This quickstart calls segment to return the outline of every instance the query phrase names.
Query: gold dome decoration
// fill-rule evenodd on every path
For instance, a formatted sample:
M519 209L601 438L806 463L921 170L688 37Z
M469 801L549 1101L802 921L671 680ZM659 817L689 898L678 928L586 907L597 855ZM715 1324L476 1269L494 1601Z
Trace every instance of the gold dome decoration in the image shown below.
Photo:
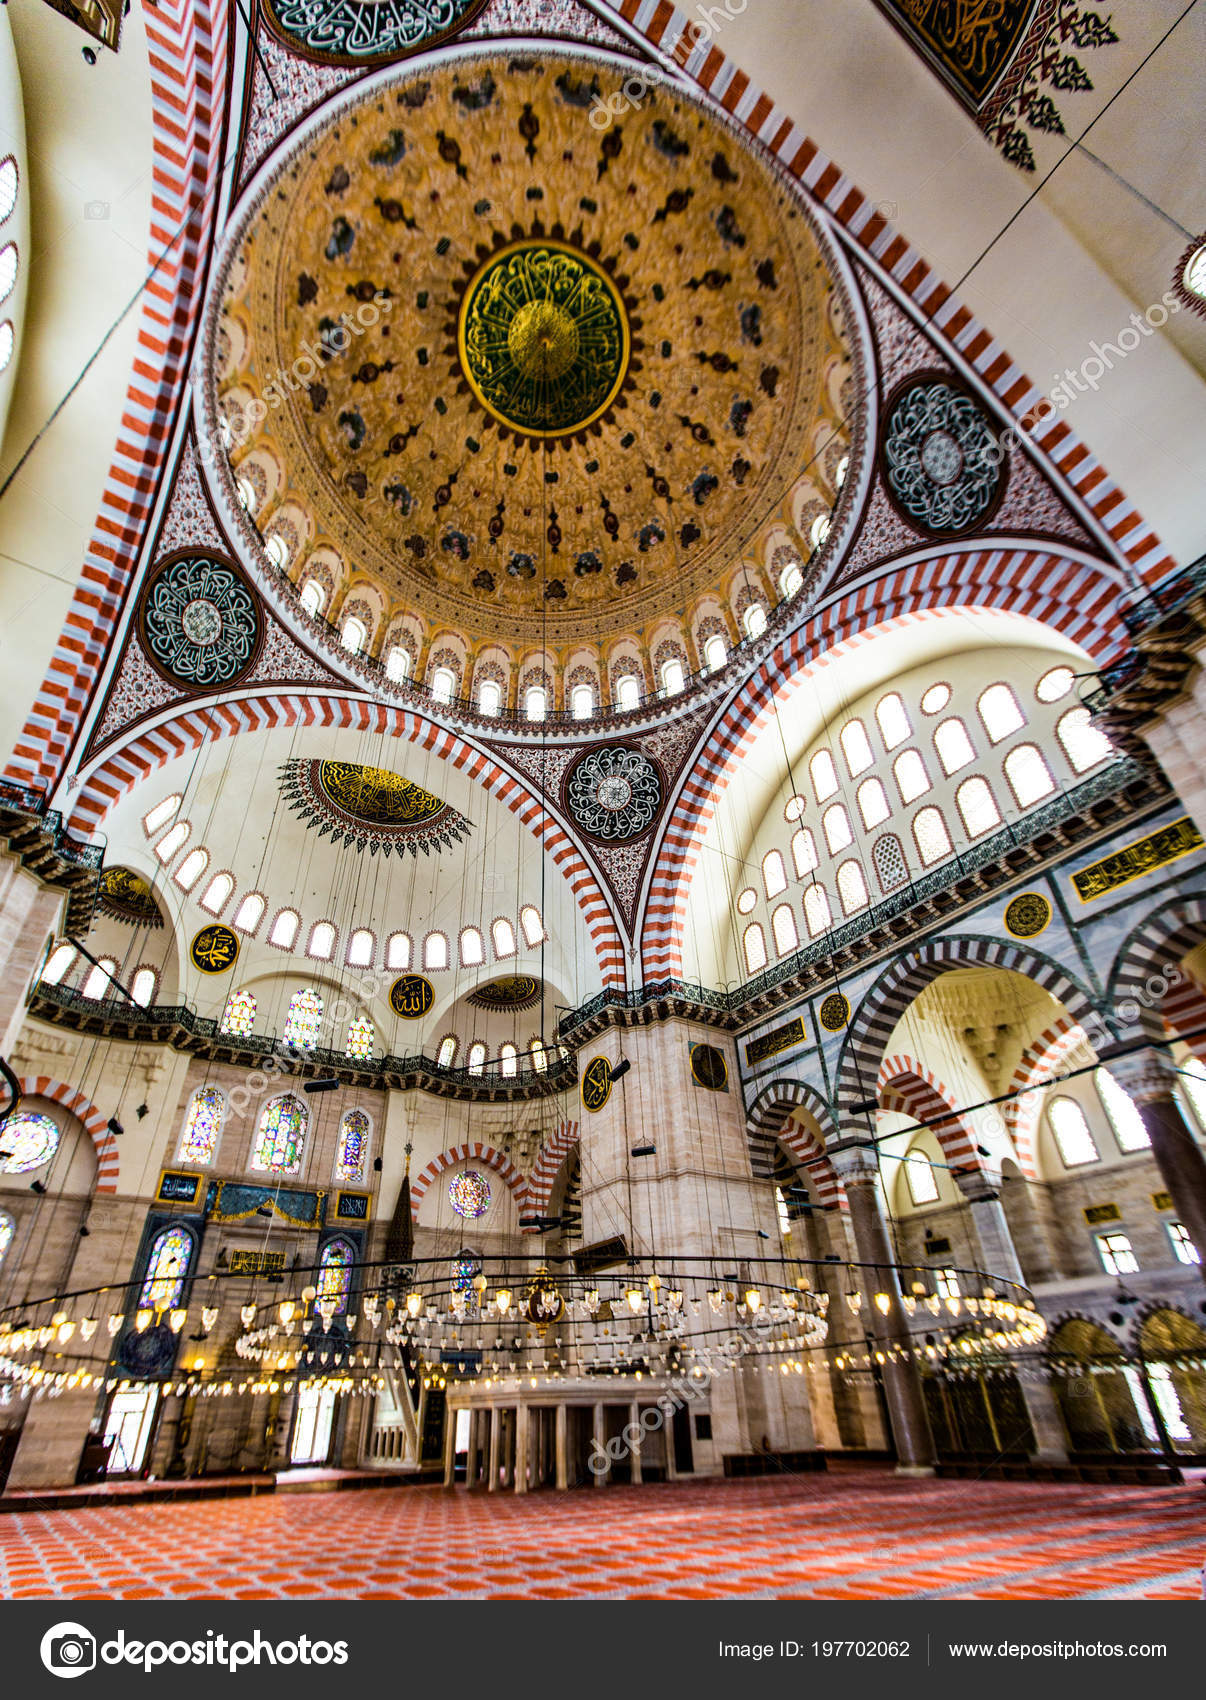
M473 651L489 643L510 646L516 662L539 645L565 658L577 644L606 655L623 634L649 649L658 620L682 622L745 561L764 562L793 519L792 494L805 474L822 490L851 438L840 391L853 369L842 300L823 246L794 191L698 100L658 81L603 134L590 121L596 99L619 98L631 66L551 48L516 57L483 50L418 70L403 67L352 95L280 159L239 221L215 285L218 297L206 331L211 409L229 422L227 501L248 455L279 468L282 476L253 522L264 535L282 507L301 541L287 569L300 586L311 551L345 564L335 595L379 591L385 603L374 638L404 614L418 617L433 655L453 632Z

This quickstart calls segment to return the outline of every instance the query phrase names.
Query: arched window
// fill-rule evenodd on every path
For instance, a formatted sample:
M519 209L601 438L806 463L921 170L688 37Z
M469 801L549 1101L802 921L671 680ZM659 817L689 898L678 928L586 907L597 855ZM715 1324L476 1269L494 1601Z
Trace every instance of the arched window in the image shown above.
M0 1266L2 1266L12 1242L15 1231L15 1224L13 1218L6 1212L0 1211Z
M66 976L76 956L76 951L71 945L61 944L53 950L41 977L42 984L59 985Z
M375 1031L373 1023L369 1017L363 1015L353 1020L348 1027L344 1054L350 1059L368 1061L373 1059L375 1052Z
M511 957L516 954L516 941L514 929L510 921L504 918L494 920L491 929L492 944L495 956L500 959Z
M531 722L541 722L545 720L547 712L547 693L544 687L540 685L534 685L527 688L524 698L524 708L525 718Z
M539 910L534 905L524 905L520 911L520 925L527 945L533 948L538 947L546 938L544 926Z
M809 533L809 539L811 547L814 552L824 544L828 537L831 526L831 520L829 515L823 514L816 517L812 522Z
M880 699L875 711L877 721L886 752L890 752L906 740L911 734L911 724L902 699L898 693L890 692Z
M336 938L336 928L331 922L321 921L314 925L311 932L306 954L313 959L327 961L332 960Z
M793 794L784 805L784 817L787 822L793 823L801 819L807 808L806 798L798 794Z
M636 676L628 672L619 676L616 682L616 701L619 708L624 711L636 709L640 704L641 692L640 683Z
M926 690L921 699L920 706L923 713L927 715L932 715L938 713L947 706L951 698L951 687L946 682L937 682Z
M1074 683L1075 675L1072 668L1060 664L1045 673L1036 684L1035 695L1039 701L1048 704L1060 700L1070 692Z
M864 874L860 863L852 859L842 863L837 872L836 880L838 893L844 914L852 914L868 905L869 895Z
M546 1050L540 1037L534 1037L530 1045L530 1053L533 1065L539 1072L544 1072L547 1066Z
M175 814L182 801L181 794L173 794L154 806L143 819L143 828L148 839Z
M226 1101L222 1092L215 1086L203 1086L194 1092L186 1118L179 1148L178 1162L207 1165L213 1161L226 1108Z
M931 784L920 753L914 748L904 752L896 759L893 770L896 783L903 803L907 804L929 791Z
M153 848L156 856L164 864L169 863L188 838L191 828L188 822L177 822Z
M478 709L483 715L494 717L500 713L502 706L502 690L497 681L490 679L483 679L478 687Z
M398 683L406 681L410 677L411 665L411 658L407 649L400 645L392 645L386 654L385 669L387 677L393 682Z
M321 612L325 599L325 592L320 582L314 578L308 578L304 584L300 596L301 605L305 612L312 617L317 617Z
M299 1174L308 1124L308 1111L300 1100L290 1095L283 1095L269 1101L261 1114L251 1168L260 1171L270 1171L291 1176Z
M1070 764L1077 774L1084 773L1114 753L1114 748L1107 736L1091 724L1089 709L1082 707L1075 707L1064 714L1056 725L1056 735Z
M446 1035L441 1041L437 1054L437 1066L444 1068L452 1068L455 1062L458 1045L458 1041L456 1035Z
M362 1108L352 1108L343 1114L340 1124L338 1150L335 1171L335 1180L356 1184L364 1180L371 1128L370 1118Z
M661 686L665 695L670 696L679 694L685 688L685 671L682 659L676 656L668 659L663 663L660 674Z
M873 756L866 730L861 720L854 719L848 722L841 728L840 741L847 768L852 778L872 767Z
M877 878L883 891L887 893L908 880L908 866L900 839L894 834L884 834L876 840L873 849L873 861Z
M344 621L341 632L341 644L348 652L359 654L365 648L368 634L364 622L354 616L350 616Z
M769 900L787 888L787 879L782 856L778 850L771 850L762 859L762 872L766 895Z
M891 810L884 787L878 778L869 778L860 785L857 792L857 801L864 828L870 830L889 818Z
M208 852L202 848L194 848L185 858L173 876L176 883L184 890L190 890L208 866L209 858Z
M273 923L269 937L269 943L282 949L291 949L296 938L300 922L300 918L297 912L291 909L283 909L277 916Z
M439 703L450 703L455 695L457 681L452 669L445 667L439 667L434 670L430 687L432 699Z
M45 1166L51 1161L59 1145L61 1133L57 1124L44 1114L28 1111L20 1111L10 1116L0 1130L0 1173L9 1174L27 1173Z
M1196 1057L1191 1056L1178 1068L1179 1085L1192 1110L1200 1129L1206 1134L1206 1064Z
M446 970L449 965L449 943L447 937L441 932L434 931L427 934L424 941L424 967L429 970Z
M339 1238L328 1242L322 1250L317 1283L316 1306L324 1317L346 1314L355 1259L355 1250L348 1240Z
M935 807L927 807L918 812L913 821L913 834L916 846L923 864L928 866L952 853L952 844L942 813Z
M386 967L392 970L408 970L411 964L412 954L412 940L406 932L396 932L388 938L386 950Z
M315 1049L318 1041L323 1011L323 1000L317 992L310 988L303 988L291 996L282 1035L285 1042L308 1051Z
M975 760L975 751L963 722L956 717L952 717L939 724L934 733L934 744L945 774L950 776Z
M220 1025L220 1030L223 1034L236 1035L244 1035L252 1032L256 1016L257 1002L253 994L245 989L232 994L227 1001Z
M91 1001L98 1001L111 994L118 964L114 958L102 957L91 969L84 982L81 993L82 997Z
M1094 1073L1095 1084L1121 1151L1128 1154L1151 1148L1151 1140L1139 1110L1127 1092L1106 1068L1099 1067Z
M199 901L201 907L215 916L220 915L234 889L234 880L230 874L223 872L214 876L209 883Z
M475 1042L469 1048L467 1065L469 1074L481 1075L485 1064L487 1053L485 1043Z
M976 776L963 781L956 793L956 803L968 837L973 839L1001 824L1001 816L990 787L982 777Z
M264 552L279 570L284 571L287 567L289 559L289 552L285 539L278 533L273 533L264 540Z
M917 1206L939 1201L939 1189L932 1162L923 1150L915 1148L908 1152L905 1162L907 1182L912 1203Z
M139 1297L139 1307L159 1312L179 1308L185 1281L192 1258L194 1246L192 1235L181 1226L171 1226L162 1230L152 1242L147 1261L145 1276Z
M349 939L346 961L349 966L371 966L374 958L375 950L375 940L371 930L361 928L353 931Z
M987 688L978 698L977 710L991 743L996 744L1025 726L1026 718L1011 687L1004 683L996 683Z
M707 639L704 648L704 660L707 667L712 671L719 671L725 666L727 659L727 648L724 638L718 634L714 634Z
M1005 757L1004 770L1019 807L1027 808L1055 790L1055 783L1045 760L1038 748L1031 744L1017 746Z
M501 1045L499 1053L501 1065L501 1074L505 1077L510 1078L515 1077L517 1070L517 1048L512 1042L506 1042Z
M1070 1169L1099 1161L1099 1153L1079 1104L1070 1097L1061 1095L1051 1098L1047 1109L1048 1121L1064 1166Z
M777 906L772 915L772 930L777 954L782 957L797 949L799 944L798 933L794 914L790 906L785 903Z
M824 886L815 882L805 887L804 898L804 919L810 937L815 937L829 929L832 921L829 899Z
M459 945L461 966L465 967L479 965L485 961L484 941L480 930L470 925L461 930Z
M801 567L798 561L792 561L784 570L779 581L781 597L786 600L794 597L802 587L804 581Z
M812 785L817 802L821 804L838 791L838 782L836 770L831 753L824 749L816 752L811 759L809 768Z
M826 811L822 819L822 825L827 845L831 855L835 854L852 843L853 835L846 809L841 803L831 805Z
M802 878L819 866L814 836L809 828L799 828L792 837L791 849L796 876Z
M571 711L573 719L578 721L591 719L595 711L595 696L593 687L589 684L579 684L573 688L571 695Z
M767 618L765 610L761 603L753 602L745 610L742 622L746 635L751 639L756 639L764 633L767 627Z
M148 1008L154 1001L158 983L158 972L152 967L143 965L136 970L131 983L131 995L135 1003L143 1008Z
M257 931L266 907L266 899L260 893L250 893L243 898L235 914L233 924L245 933L252 935Z
M743 936L743 946L747 972L753 974L762 970L767 965L767 955L765 937L761 925L755 922L746 927Z

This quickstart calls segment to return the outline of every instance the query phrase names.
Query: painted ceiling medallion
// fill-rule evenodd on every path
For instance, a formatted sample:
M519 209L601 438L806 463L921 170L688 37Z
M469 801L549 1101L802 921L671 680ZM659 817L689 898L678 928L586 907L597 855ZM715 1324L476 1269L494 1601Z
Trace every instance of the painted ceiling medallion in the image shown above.
M469 994L466 1001L474 1007L495 1011L515 1011L529 1008L539 1002L542 995L542 986L540 981L534 977L526 975L512 975L498 978L479 987Z
M988 419L970 395L942 380L909 381L888 405L882 448L883 472L891 496L902 515L933 535L957 535L985 522L995 508L1002 492L1005 455Z
M155 668L174 683L195 690L227 686L237 681L249 668L259 647L261 624L256 599L238 570L220 558L188 552L168 557L154 568L140 600L138 619L143 648Z
M315 759L294 759L281 765L281 793L294 813L324 836L370 854L438 853L460 842L472 830L469 820L445 801L392 771L373 766Z
M473 645L607 648L621 632L645 635L724 582L741 559L768 560L793 502L837 499L801 469L837 463L851 447L848 403L856 377L842 298L820 237L796 195L709 110L652 74L638 106L622 99L632 67L548 45L517 56L488 49L393 74L361 96L351 92L277 164L239 224L218 276L206 330L207 423L224 422L234 462L213 465L236 525L251 527L233 492L240 466L279 467L294 526L382 592L386 630L399 615L418 616L431 633L458 631ZM623 103L622 116L601 133L591 117L610 97ZM289 565L295 583L307 572L304 550ZM247 536L248 560L263 559L258 537Z
M360 67L379 64L436 46L455 34L481 10L486 0L266 0L265 10L275 33L306 56L323 62Z
M103 871L100 879L97 902L97 911L111 918L137 926L160 928L164 923L151 887L141 875L127 867L113 867Z
M645 832L653 823L661 807L663 792L661 776L654 763L639 751L625 746L609 746L587 752L569 773L565 793L566 806L578 826L589 835L610 843L631 839Z

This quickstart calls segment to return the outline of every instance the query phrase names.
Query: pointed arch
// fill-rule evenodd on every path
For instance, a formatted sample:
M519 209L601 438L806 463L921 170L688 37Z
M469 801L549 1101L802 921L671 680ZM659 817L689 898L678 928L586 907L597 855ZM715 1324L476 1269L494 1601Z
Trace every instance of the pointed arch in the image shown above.
M48 1077L23 1077L20 1082L22 1098L37 1097L57 1104L71 1113L82 1123L92 1142L97 1157L97 1175L95 1189L97 1193L116 1193L119 1167L119 1153L117 1143L108 1126L109 1119L88 1099L74 1088Z
M985 1165L977 1150L976 1136L961 1114L954 1093L912 1056L897 1054L885 1058L879 1072L877 1094L882 1109L905 1114L916 1122L925 1124L937 1139L953 1176L972 1169L985 1173Z
M1165 1037L1165 998L1171 987L1178 988L1187 977L1179 967L1180 958L1206 939L1206 892L1197 891L1175 896L1144 916L1128 935L1116 955L1110 978L1110 995L1113 1006L1134 1003L1137 1012L1128 1021L1122 1009L1119 1015L1129 1026L1139 1025L1150 1038Z
M528 1204L535 1214L543 1214L547 1208L559 1173L567 1159L580 1142L580 1124L575 1120L562 1120L542 1143L528 1182Z
M763 1088L749 1109L747 1120L747 1144L754 1177L769 1180L773 1173L775 1144L782 1144L799 1166L808 1172L823 1208L846 1208L845 1194L826 1148L826 1142L837 1134L829 1107L814 1087L802 1081L779 1077ZM792 1121L795 1111L803 1111L810 1115L822 1130L823 1141Z
M524 1211L529 1205L528 1181L505 1154L490 1146L474 1142L461 1144L449 1148L428 1163L416 1180L411 1190L412 1214L416 1222L422 1200L428 1190L445 1172L466 1162L477 1164L489 1168L498 1174L513 1196L517 1210Z
M1009 1090L1022 1093L1004 1106L1004 1119L1012 1137L1019 1167L1026 1180L1035 1181L1039 1178L1037 1164L1037 1130L1045 1095L1034 1089L1062 1073L1067 1062L1079 1050L1090 1047L1088 1037L1083 1027L1069 1018L1061 1017L1028 1045L1010 1080Z
M621 990L626 984L625 957L619 930L603 890L570 837L521 780L463 738L443 728L416 711L369 700L318 691L305 695L271 690L199 708L184 706L171 710L153 727L134 728L128 738L99 757L81 784L72 808L71 825L76 831L95 832L118 800L159 768L200 748L203 744L247 732L299 726L343 729L399 738L448 763L505 804L540 843L571 888L594 943L604 987Z

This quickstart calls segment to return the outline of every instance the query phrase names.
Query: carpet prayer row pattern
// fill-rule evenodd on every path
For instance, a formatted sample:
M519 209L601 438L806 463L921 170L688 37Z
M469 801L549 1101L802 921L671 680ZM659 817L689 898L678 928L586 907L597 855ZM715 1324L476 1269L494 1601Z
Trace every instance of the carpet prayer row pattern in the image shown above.
M458 1598L1197 1599L1206 1547L1206 1490L932 1481L905 1482L884 1473L537 1494L521 1497L417 1487L0 1515L0 1594L5 1598L111 1599Z

